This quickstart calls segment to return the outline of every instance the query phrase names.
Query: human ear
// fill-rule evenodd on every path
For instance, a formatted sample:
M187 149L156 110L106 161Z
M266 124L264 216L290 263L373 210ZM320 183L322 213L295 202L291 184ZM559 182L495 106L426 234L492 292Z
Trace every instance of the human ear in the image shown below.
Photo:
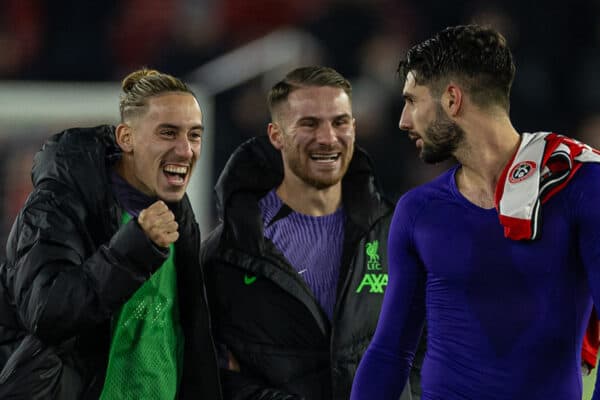
M268 124L267 131L271 143L276 149L281 150L283 147L283 139L282 137L283 133L278 123L277 123L272 122Z
M451 84L447 86L447 87L443 95L442 103L450 116L456 116L459 112L461 108L463 100L463 92L459 85Z
M116 141L119 146L124 153L131 153L133 150L133 143L132 130L130 126L126 124L120 123L116 128L115 135Z

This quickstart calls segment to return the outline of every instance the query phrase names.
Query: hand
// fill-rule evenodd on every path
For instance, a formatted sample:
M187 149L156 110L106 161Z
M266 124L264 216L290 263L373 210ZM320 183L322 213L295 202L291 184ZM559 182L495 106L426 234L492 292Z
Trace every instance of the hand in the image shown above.
M176 241L179 236L178 229L178 225L173 214L162 200L159 200L140 212L137 220L144 232L157 246L165 248Z

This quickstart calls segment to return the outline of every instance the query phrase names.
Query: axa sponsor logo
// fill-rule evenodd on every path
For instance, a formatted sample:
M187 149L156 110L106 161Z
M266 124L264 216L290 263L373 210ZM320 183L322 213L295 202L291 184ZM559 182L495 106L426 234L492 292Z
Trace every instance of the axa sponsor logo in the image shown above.
M370 293L377 293L381 294L384 293L384 288L388 283L388 274L376 271L381 271L381 266L379 252L379 240L374 240L376 241L368 242L365 246L365 253L367 256L367 272L363 277L361 282L357 288L355 293L361 293L367 286Z
M384 273L374 274L370 273L366 273L356 291L356 293L360 293L365 287L369 287L369 293L373 293L384 294L384 287L386 287L388 283L388 274Z

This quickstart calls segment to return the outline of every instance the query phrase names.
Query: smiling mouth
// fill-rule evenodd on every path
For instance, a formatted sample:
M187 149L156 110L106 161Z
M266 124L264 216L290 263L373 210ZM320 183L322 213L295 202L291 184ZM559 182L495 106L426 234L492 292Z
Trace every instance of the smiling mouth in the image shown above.
M163 172L166 176L169 183L178 184L183 184L188 174L190 168L188 166L170 165L165 165L163 168Z
M310 156L311 160L322 163L328 163L337 161L340 157L342 153L338 152L336 153L314 153L310 154Z

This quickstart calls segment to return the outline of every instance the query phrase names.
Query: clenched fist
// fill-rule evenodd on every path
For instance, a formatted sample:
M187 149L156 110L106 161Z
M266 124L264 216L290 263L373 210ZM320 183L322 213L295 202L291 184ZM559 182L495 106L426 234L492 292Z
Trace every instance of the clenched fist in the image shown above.
M138 222L147 236L157 245L160 247L167 247L178 239L179 235L178 230L178 225L173 214L162 200L159 200L147 208L141 211L138 217Z

